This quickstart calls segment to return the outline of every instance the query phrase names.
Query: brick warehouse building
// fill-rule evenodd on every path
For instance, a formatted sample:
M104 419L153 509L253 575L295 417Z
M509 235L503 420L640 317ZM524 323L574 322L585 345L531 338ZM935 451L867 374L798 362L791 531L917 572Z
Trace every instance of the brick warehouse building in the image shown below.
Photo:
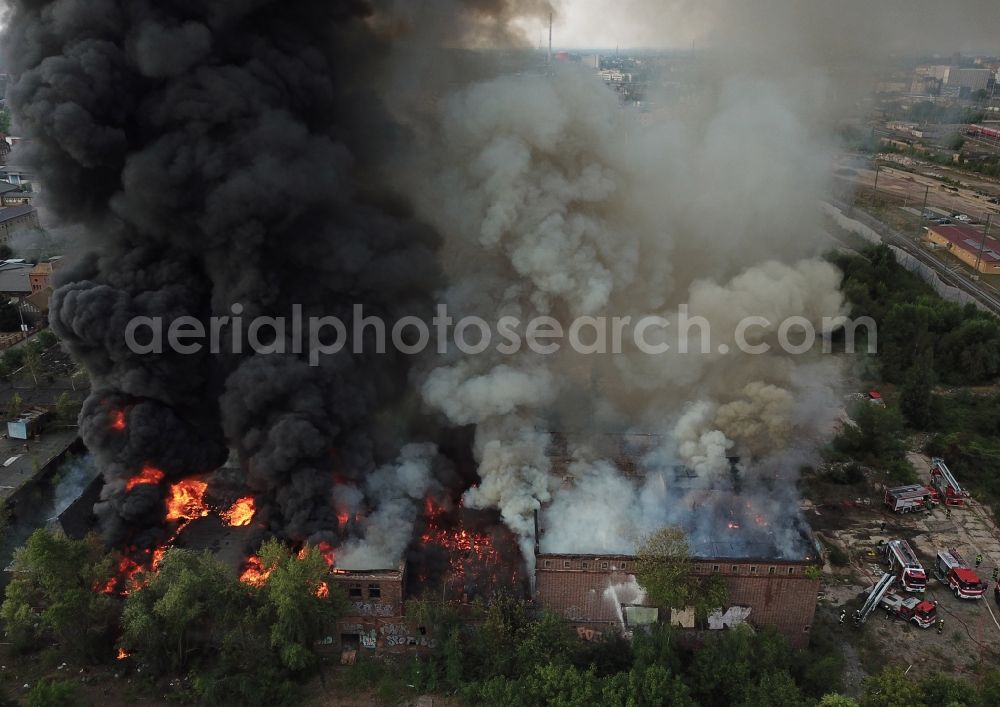
M634 608L651 606L648 601L636 600L641 596L634 575L636 558L628 556L561 554L537 554L535 600L539 607L556 612L573 622L581 636L590 637L609 631L629 630L631 619L646 622L662 612ZM755 626L773 625L797 648L807 645L815 610L820 581L811 569L818 565L811 560L732 559L697 559L692 562L695 575L721 574L727 584L730 606L710 619L708 629L720 629L746 621ZM692 612L674 611L670 617L673 623L689 628L694 628Z
M345 613L337 622L336 635L327 637L326 641L332 648L349 652L361 649L378 652L397 651L428 645L429 638L418 628L409 626L404 617L405 562L401 562L396 569L350 570L336 569L331 576L334 585L340 588L347 595L349 604Z

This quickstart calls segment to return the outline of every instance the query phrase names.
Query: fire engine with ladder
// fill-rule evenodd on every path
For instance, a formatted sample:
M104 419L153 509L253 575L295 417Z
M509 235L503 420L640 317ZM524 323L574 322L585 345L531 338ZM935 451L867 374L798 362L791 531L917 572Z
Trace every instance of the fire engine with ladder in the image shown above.
M903 589L907 591L919 593L925 591L927 579L926 573L909 544L904 540L889 540L880 546L880 552L890 568L890 573L897 577Z
M907 513L928 510L935 504L934 496L938 494L924 486L914 484L892 488L885 491L884 504L892 511L896 513Z
M938 578L951 589L956 598L963 599L981 599L985 594L987 586L974 570L970 568L955 549L938 551L935 566L935 573Z
M862 607L855 613L854 618L856 625L864 624L873 611L879 607L885 610L888 616L899 618L913 623L920 628L925 629L932 627L937 621L936 607L934 603L919 598L898 593L893 590L893 585L896 581L896 576L890 573L884 573L873 587L869 588L867 597Z
M880 604L889 615L911 622L921 629L931 628L937 621L936 607L931 601L889 591L881 600Z
M939 493L941 498L946 505L960 507L965 505L965 501L970 494L961 487L942 458L933 458L930 471L932 485Z

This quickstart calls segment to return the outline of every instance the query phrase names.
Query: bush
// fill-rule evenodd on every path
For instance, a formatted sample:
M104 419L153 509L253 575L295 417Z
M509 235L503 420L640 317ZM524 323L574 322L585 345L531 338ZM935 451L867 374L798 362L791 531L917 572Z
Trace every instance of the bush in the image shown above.
M78 695L76 685L66 681L52 681L42 680L31 689L27 696L27 707L83 707L83 703Z
M846 551L838 546L831 546L828 551L828 558L831 564L835 566L840 566L840 567L848 565L850 561L850 556Z
M49 329L44 329L37 334L35 338L44 349L52 348L51 347L58 343L58 339L54 333Z
M6 369L13 370L19 368L24 364L25 352L20 348L9 348L0 355L0 361Z

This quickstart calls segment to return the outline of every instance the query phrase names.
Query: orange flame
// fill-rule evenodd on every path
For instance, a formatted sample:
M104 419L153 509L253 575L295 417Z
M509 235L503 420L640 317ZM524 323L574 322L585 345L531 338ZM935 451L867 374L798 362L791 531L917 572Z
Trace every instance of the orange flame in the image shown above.
M196 518L208 515L209 511L203 500L204 495L207 489L207 483L194 479L186 479L170 486L170 495L166 502L167 509L166 520L170 521L183 520L191 521Z
M119 647L117 653L116 659L120 661L120 660L124 660L129 657L130 654L123 648Z
M240 498L227 510L220 514L222 518L230 527L237 527L249 525L253 518L255 513L255 501L251 496L245 496Z
M272 570L264 568L263 560L257 555L251 555L247 559L245 568L240 576L240 581L254 587L262 587L266 582Z
M328 566L332 568L334 566L336 554L333 547L327 541L322 541L317 544L316 549L320 552Z
M329 597L329 585L325 582L321 582L318 586L315 593L316 597L319 598L324 599Z
M112 421L111 425L112 429L119 431L124 430L126 426L126 416L124 410L115 410L112 414Z
M428 496L425 500L425 515L428 527L419 540L425 544L436 545L448 551L449 573L452 580L460 583L465 576L467 565L495 565L500 563L500 554L494 546L491 535L474 532L470 532L463 528L451 529L442 527L443 518L448 511Z
M140 473L132 477L126 482L125 492L131 491L137 485L149 484L153 485L158 484L164 479L164 471L150 465L145 465L140 472Z
M127 556L122 556L116 567L116 573L104 583L95 585L92 590L99 593L110 594L115 593L116 587L121 595L126 595L133 591L141 588L142 584L137 576L142 571L143 567Z

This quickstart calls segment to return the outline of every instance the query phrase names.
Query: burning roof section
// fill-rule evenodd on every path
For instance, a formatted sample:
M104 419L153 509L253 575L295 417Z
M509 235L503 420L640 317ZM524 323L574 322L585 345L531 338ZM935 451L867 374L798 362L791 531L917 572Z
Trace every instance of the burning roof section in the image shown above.
M599 461L581 461L576 441L569 435L555 435L550 451L554 471L561 476L561 485L553 500L539 509L536 553L607 556L632 556L640 540L663 526L678 526L685 531L692 557L708 559L744 559L809 561L819 556L816 542L800 508L793 473L784 473L780 464L742 463L738 457L731 457L728 471L709 475L672 461L659 435L633 434L599 434L587 438L587 451Z

